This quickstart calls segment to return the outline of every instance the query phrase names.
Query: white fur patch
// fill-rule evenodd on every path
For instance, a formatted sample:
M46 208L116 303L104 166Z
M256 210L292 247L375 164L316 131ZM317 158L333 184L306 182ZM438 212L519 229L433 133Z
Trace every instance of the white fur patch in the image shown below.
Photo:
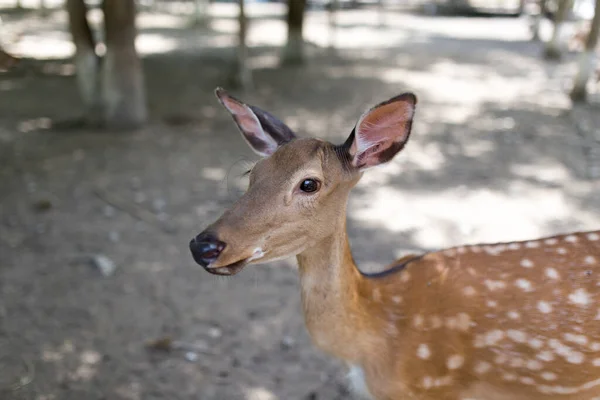
M261 249L263 248L256 248L253 253L251 257L248 260L248 262L262 258L266 253Z
M364 400L369 400L374 399L369 392L366 382L363 370L360 366L355 365L351 365L347 376L352 392L360 398Z

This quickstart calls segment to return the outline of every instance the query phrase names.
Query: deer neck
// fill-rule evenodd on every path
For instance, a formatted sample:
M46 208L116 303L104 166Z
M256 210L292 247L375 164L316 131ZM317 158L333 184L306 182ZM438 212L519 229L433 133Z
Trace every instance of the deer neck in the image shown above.
M359 363L361 352L354 348L349 349L342 343L360 343L362 337L365 343L376 336L372 332L375 327L366 322L368 314L364 309L364 303L360 298L365 291L365 287L371 284L357 269L352 256L345 226L345 213L338 222L333 234L320 241L314 246L304 251L297 256L299 267L303 309L307 328L315 344L323 350L350 363Z

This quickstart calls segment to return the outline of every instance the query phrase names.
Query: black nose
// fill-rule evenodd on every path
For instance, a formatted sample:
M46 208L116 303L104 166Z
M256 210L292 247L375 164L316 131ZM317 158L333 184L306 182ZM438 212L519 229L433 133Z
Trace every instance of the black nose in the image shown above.
M213 234L207 233L202 233L190 241L190 249L194 259L196 262L204 267L206 267L215 261L219 256L225 247L225 243L218 240Z

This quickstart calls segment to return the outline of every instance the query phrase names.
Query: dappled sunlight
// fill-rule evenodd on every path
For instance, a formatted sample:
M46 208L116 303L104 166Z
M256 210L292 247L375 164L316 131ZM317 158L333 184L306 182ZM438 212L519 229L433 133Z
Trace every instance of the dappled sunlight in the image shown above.
M51 34L45 32L38 34L31 34L23 35L17 44L10 46L10 49L20 56L37 59L58 59L71 57L74 53L75 47L71 40L70 36L64 32L55 32Z
M136 41L136 48L142 55L164 53L174 50L178 48L178 43L175 39L166 37L163 35L146 33L142 33L137 36Z
M515 181L508 186L507 190L501 190L488 188L476 189L463 185L444 190L414 191L388 187L368 187L359 195L355 193L351 196L350 219L392 232L413 231L411 238L415 244L426 248L441 248L467 242L489 242L523 240L550 233L543 228L556 221L570 221L582 229L591 228L600 225L600 216L578 207L563 190L534 187L525 183ZM450 224L451 229L443 229Z
M278 397L273 394L272 392L265 388L257 387L259 388L254 388L246 389L246 400L278 400Z

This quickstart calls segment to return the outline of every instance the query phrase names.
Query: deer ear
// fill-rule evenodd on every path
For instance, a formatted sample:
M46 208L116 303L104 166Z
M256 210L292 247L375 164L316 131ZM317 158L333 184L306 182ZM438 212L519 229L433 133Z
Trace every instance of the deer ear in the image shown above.
M345 145L350 156L351 165L362 170L390 161L404 146L408 140L410 134L417 98L413 93L405 93L379 104L362 115L350 136L347 140Z
M253 150L258 154L264 157L268 156L274 153L279 146L292 140L296 137L292 130L286 125L278 119L269 113L257 107L248 105L234 98L221 88L217 88L215 91L216 96L223 105L231 114L246 141Z

